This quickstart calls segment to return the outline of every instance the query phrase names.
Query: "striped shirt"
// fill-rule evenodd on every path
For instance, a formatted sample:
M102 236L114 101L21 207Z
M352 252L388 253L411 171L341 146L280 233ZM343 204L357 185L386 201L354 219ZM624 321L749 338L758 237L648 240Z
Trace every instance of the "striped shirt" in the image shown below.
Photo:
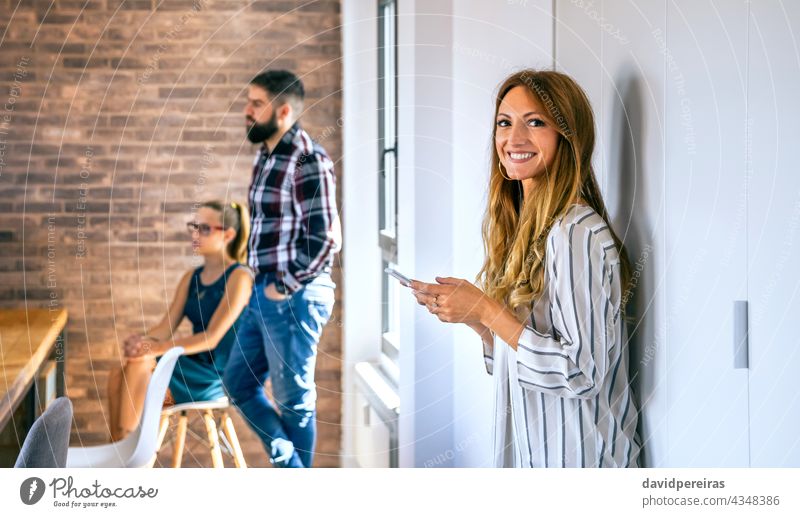
M486 369L494 377L495 393L494 449L496 467L638 467L641 444L636 430L638 414L628 379L627 335L621 311L620 260L612 235L604 220L590 206L574 205L552 226L546 241L545 285L543 293L533 304L532 311L515 350L496 336L492 345L483 344Z
M322 273L330 271L335 249L335 242L332 226L336 213L335 177L333 163L324 150L296 122L283 136L271 153L264 145L255 159L249 194L251 217L251 233L249 243L249 266L258 273L276 272L285 284L287 292L292 293Z

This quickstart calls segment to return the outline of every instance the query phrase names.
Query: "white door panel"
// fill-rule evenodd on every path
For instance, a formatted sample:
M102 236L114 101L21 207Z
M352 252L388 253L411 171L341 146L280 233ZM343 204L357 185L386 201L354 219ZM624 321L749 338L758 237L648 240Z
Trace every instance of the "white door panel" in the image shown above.
M669 466L731 467L748 465L747 370L733 368L733 302L746 297L746 254L745 133L743 125L746 100L747 3L741 2L680 1L668 2L664 52L666 56L666 171L667 349L669 433Z
M800 467L800 392L797 388L797 373L800 366L800 339L796 328L800 316L800 231L800 181L796 153L800 136L800 58L797 39L800 32L800 5L796 2L759 1L750 3L750 53L749 124L752 154L748 183L749 215L748 248L749 276L751 461L753 467Z

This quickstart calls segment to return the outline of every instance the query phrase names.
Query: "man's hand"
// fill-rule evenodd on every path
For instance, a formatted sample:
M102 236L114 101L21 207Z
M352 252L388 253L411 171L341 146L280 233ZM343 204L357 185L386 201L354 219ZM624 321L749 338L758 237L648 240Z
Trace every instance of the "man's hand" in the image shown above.
M279 293L276 288L275 283L269 283L264 290L265 297L270 300L275 301L281 301L286 299L289 295Z

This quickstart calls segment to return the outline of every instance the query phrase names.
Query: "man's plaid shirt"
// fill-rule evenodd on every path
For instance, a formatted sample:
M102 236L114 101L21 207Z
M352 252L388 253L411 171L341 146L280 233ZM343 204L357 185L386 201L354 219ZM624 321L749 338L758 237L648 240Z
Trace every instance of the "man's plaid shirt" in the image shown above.
M332 225L337 212L336 203L334 165L323 148L316 143L296 122L285 134L271 153L264 145L256 157L249 193L251 220L251 233L249 243L249 265L258 273L275 272L285 284L287 292L293 293L323 272L330 272L335 248Z

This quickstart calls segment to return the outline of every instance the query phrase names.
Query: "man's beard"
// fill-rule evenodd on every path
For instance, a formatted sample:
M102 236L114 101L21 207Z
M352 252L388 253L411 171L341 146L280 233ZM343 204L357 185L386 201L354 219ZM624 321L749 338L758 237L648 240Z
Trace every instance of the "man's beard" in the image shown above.
M258 124L254 122L248 127L247 138L253 143L263 143L277 132L278 128L276 115L273 111L273 114L269 121L263 124Z

